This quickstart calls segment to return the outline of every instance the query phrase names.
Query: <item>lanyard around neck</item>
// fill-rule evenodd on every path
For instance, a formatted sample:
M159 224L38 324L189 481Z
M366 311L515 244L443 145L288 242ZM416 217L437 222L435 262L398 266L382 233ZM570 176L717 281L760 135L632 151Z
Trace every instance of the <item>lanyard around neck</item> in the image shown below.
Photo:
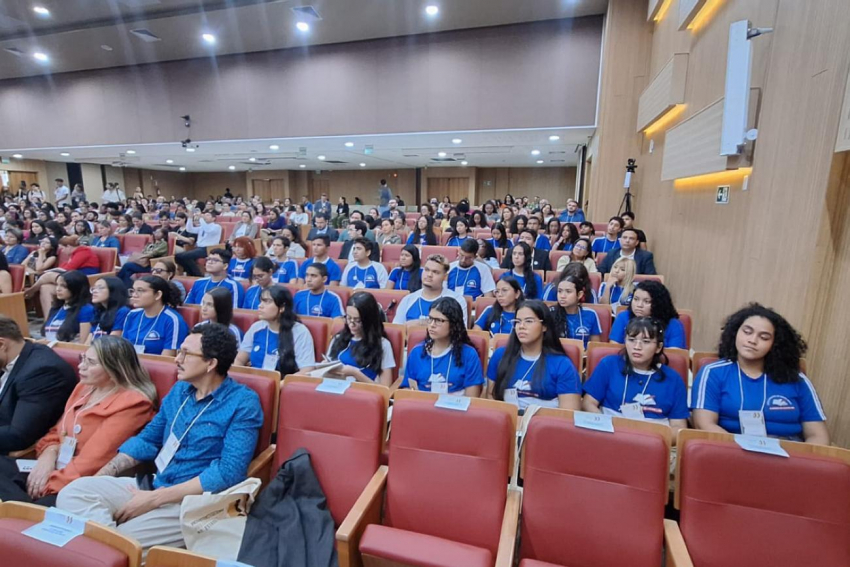
M738 373L740 393L741 398L740 407L740 411L743 411L744 407L744 395L742 373L741 374L740 364L736 363ZM767 382L767 376L763 373L761 377L764 381L763 386L763 401L760 412L763 412L766 404Z

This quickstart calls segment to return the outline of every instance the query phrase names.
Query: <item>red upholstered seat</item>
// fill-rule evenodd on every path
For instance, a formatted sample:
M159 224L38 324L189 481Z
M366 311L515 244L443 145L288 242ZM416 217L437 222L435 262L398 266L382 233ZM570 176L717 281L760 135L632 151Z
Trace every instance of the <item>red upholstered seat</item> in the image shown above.
M277 400L279 388L279 379L276 372L274 378L254 373L241 367L233 366L227 374L237 382L252 389L258 395L263 413L263 423L260 430L255 451L255 457L270 445L276 419Z
M522 559L519 564L519 567L566 567L564 566L560 566L555 564L537 560L531 559Z
M9 264L9 270L12 281L12 292L17 293L23 291L25 275L25 270L23 266L19 264Z
M431 536L429 558L454 557L451 553L460 553L455 544L471 545L496 557L506 500L506 485L515 435L514 426L508 413L495 408L473 407L464 412L435 408L431 397L423 399L407 398L396 399L393 412L392 439L390 446L384 525L402 531ZM393 542L393 533L402 539L401 544L410 539L398 532L385 532L366 541L370 555L384 557L397 552L399 542ZM461 565L456 563L438 563L442 565Z
M600 340L603 342L608 342L612 323L612 317L611 306L608 304L601 304L583 303L581 307L595 311L598 317L601 329Z
M374 296L387 316L387 320L391 321L395 315L396 310L402 299L410 293L406 290L370 289L365 289L341 288L349 292L349 297L355 293L369 293Z
M768 565L772 567L825 566L850 566L850 463L821 454L790 452L790 459L743 451L733 442L692 439L679 448L681 531L694 565Z
M117 250L113 248L108 248L92 247L91 250L98 258L99 262L99 273L114 272L117 262Z
M313 338L315 360L322 361L322 355L327 352L329 332L331 319L321 317L299 316L301 323L308 327L309 331Z
M119 235L119 241L121 245L120 249L122 254L127 255L138 252L142 252L147 244L153 241L152 235L134 234L126 234L124 235Z
M393 369L393 380L398 379L399 369L402 365L402 352L405 342L406 330L403 325L384 323L384 328L391 345L396 365ZM330 348L330 342L336 334L340 332L345 324L345 320L341 318L335 318L331 324L328 348Z
M147 370L156 389L160 401L165 397L177 381L177 373L176 364L173 358L154 355L141 355L140 360L143 367Z
M605 357L618 355L623 350L624 346L619 344L611 343L599 343L593 342L588 345L587 358L587 378L591 376L598 363ZM668 359L667 365L675 371L682 379L686 385L688 384L689 362L688 352L681 349L665 349L664 352Z
M184 287L187 295L187 297L193 285L199 278L188 276L175 276L172 280L180 282Z
M539 414L531 420L525 440L520 557L544 561L563 566L603 567L621 565L632 567L656 567L662 564L663 520L668 487L668 444L662 434L615 425L616 433L610 434L575 427L570 413L551 409L549 414Z
M329 248L328 255L335 260L338 259L343 247L344 242L335 241L330 243Z
M259 320L258 311L245 309L235 309L233 313L232 323L238 327L243 333L246 333L252 324Z
M177 307L177 310L183 318L190 330L199 322L200 314L200 307L196 305L182 305Z
M287 378L280 392L280 408L277 431L277 445L272 467L275 471L298 448L306 448L311 456L311 462L328 501L328 507L337 526L341 523L379 466L388 403L381 386L353 385L342 395L315 392L318 381L300 381L296 378Z
M459 247L441 246L423 246L420 251L421 261L423 265L429 255L438 254L443 255L450 263L456 260L458 255Z
M399 260L401 251L405 245L401 244L395 245L389 244L381 247L381 258L382 262L396 262Z
M361 540L360 547L362 554L376 556L403 564L427 567L449 566L478 567L492 567L494 563L494 556L489 550L432 536L375 524L371 524L365 530Z
M31 521L15 518L0 518L0 554L3 558L2 565L25 567L129 567L128 556L117 549L84 536L78 536L61 548L32 538L21 533L36 523Z

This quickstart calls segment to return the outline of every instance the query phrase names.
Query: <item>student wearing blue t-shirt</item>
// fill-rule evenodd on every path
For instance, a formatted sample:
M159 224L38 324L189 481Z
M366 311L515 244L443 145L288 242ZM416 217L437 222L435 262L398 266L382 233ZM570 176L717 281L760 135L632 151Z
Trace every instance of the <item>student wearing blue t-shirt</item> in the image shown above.
M121 336L127 315L130 311L128 305L128 295L126 287L121 279L113 276L107 276L98 279L91 288L91 301L94 308L94 314L91 324L92 330L86 343L90 344L95 339L105 335Z
M592 243L592 251L595 256L600 253L608 253L612 252L620 247L619 240L619 235L625 223L620 216L610 217L605 236L595 238Z
M540 299L544 290L542 279L538 274L534 273L532 266L532 249L524 242L518 242L513 248L511 252L512 270L501 277L511 276L517 279L521 286L527 299Z
M250 280L252 273L252 268L256 252L252 241L250 238L242 236L235 239L232 245L232 251L233 255L228 263L227 274L236 281L245 281Z
M63 272L56 277L56 297L44 321L41 332L47 342L57 341L85 343L91 330L91 323L94 317L94 309L90 303L91 298L87 276L81 272L76 270Z
M825 423L826 417L816 392L808 377L800 370L800 360L806 349L806 344L794 328L779 314L754 302L730 316L724 324L719 346L720 361L704 366L696 375L691 394L691 406L695 428L711 431L799 440L814 444L829 445L829 434Z
M664 348L675 348L688 349L689 345L686 339L684 327L673 304L669 291L662 283L652 280L647 280L637 284L629 305L629 309L618 314L613 322L609 337L610 342L625 343L626 327L631 320L637 317L650 317L656 320L661 326L664 336Z
M383 326L383 317L381 308L374 296L369 293L355 293L350 297L346 307L345 325L341 331L334 336L328 350L328 359L341 361L342 366L330 372L334 375L343 378L351 377L358 382L377 383L388 387L392 385L393 370L396 366L393 350Z
M263 256L255 258L252 270L252 280L254 284L246 290L244 298L242 302L242 308L247 309L256 310L259 306L261 293L275 283L273 277L277 267L275 263L270 258Z
M298 291L294 298L294 309L297 315L334 318L343 316L344 312L341 297L326 287L328 276L327 268L321 263L309 265L306 274L306 289Z
M328 254L330 243L330 239L328 235L324 234L315 236L311 241L311 249L312 257L305 260L298 269L298 279L295 283L304 284L306 279L306 271L309 266L315 264L321 264L325 265L328 276L328 285L339 285L341 280L342 271L339 266Z
M517 279L509 276L499 280L496 286L495 292L496 303L485 308L474 325L475 329L488 331L492 334L510 334L514 328L517 306L525 300L524 295Z
M233 307L237 308L241 306L243 291L242 285L227 275L227 267L232 256L231 252L224 248L215 248L209 252L206 261L206 271L209 276L195 281L186 298L185 303L189 304L200 305L204 294L217 287L223 287L229 289L233 298Z
M638 419L649 419L668 424L673 430L674 438L679 429L687 429L689 413L687 402L687 388L681 377L671 368L663 364L664 333L657 322L647 317L631 319L626 329L625 348L621 354L607 356L600 361L584 386L585 393L582 404L584 411Z
M547 306L540 300L528 300L519 305L514 329L506 346L496 349L489 362L487 373L487 397L512 403L524 411L529 405L576 410L580 409L581 383L578 372L566 354L555 332L555 323Z
M357 238L352 247L353 261L348 263L342 275L341 284L353 288L385 289L388 279L388 275L383 265L370 259L372 249L376 244L364 238Z
M484 382L482 366L477 350L471 345L464 322L463 311L457 301L444 296L433 303L428 314L427 334L425 341L414 347L408 356L402 388L410 388L442 394L452 394L479 397Z
M457 247L468 241L474 241L473 235L470 231L469 221L468 221L463 217L458 217L451 231L451 236L447 242L447 246L453 246Z
M584 300L586 282L575 275L567 275L561 277L557 285L557 299L558 305L552 308L553 316L556 326L555 332L559 337L582 340L585 348L590 341L601 341L601 326L598 315L594 310L584 308L581 306Z
M580 223L585 221L585 216L583 211L579 207L579 203L572 199L568 200L566 208L561 212L558 218L561 223Z
M505 226L497 222L491 229L491 238L488 240L493 247L495 251L497 249L502 249L504 255L514 245L511 239L507 237Z
M276 264L274 279L276 283L293 283L297 280L298 274L298 266L296 261L289 257L289 251L291 246L291 242L288 238L281 236L273 238L270 250L271 254L270 258Z
M184 318L175 310L179 303L179 291L169 282L158 276L145 276L134 281L131 291L131 300L134 308L126 317L122 336L132 343L137 353L173 356L189 332Z
M536 235L535 239L534 248L537 250L551 251L551 243L548 237L543 234L539 234L540 226L540 219L536 216L533 215L528 218L527 225L527 230L531 230Z
M447 281L447 286L458 294L469 296L474 300L480 297L492 297L495 286L491 270L485 263L476 261L479 246L477 241L471 238L463 242L458 253L458 258L455 262L451 263Z
M598 297L599 303L606 304L610 304L612 309L612 314L616 314L618 305L628 305L631 301L634 288L634 281L636 266L634 260L627 258L620 258L614 262L605 282L600 286Z
M399 265L392 270L388 277L387 289L405 290L412 293L418 291L422 286L422 271L419 250L415 245L408 244L401 250L399 258Z
M237 341L242 341L242 333L241 329L232 323L233 315L232 298L229 289L219 287L215 288L204 294L201 304L199 325L213 323L218 323L227 326Z
M420 216L414 229L408 237L406 244L411 244L420 246L431 245L429 246L439 245L436 236L433 231L434 219L429 215Z

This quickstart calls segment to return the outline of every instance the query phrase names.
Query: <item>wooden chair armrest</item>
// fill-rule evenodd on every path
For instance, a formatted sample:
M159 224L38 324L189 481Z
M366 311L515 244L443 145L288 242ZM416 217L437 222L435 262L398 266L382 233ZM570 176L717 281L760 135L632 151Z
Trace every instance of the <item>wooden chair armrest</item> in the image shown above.
M31 459L35 458L36 452L36 446L35 444L24 450L10 452L8 455L10 458L17 459Z
M247 475L249 477L259 478L265 486L270 481L271 471L270 469L272 460L276 450L276 445L272 444L251 461L248 468Z
M505 510L501 530L500 540L497 552L495 567L512 567L514 564L514 559L518 534L519 515L521 507L521 499L522 495L520 491L515 489L508 489Z
M359 542L366 527L370 524L380 524L384 490L386 485L388 470L387 466L381 466L373 476L336 532L336 541L338 557L340 567L362 567L362 562L359 551Z
M664 519L664 532L666 563L666 567L694 567L689 555L686 544L684 540L678 525L676 521Z
M390 393L391 395L400 388L401 385L403 381L403 377L399 377L391 384L390 389Z
M186 550L163 546L155 546L149 549L146 561L147 564L159 567L214 567L217 560L211 557L190 552Z

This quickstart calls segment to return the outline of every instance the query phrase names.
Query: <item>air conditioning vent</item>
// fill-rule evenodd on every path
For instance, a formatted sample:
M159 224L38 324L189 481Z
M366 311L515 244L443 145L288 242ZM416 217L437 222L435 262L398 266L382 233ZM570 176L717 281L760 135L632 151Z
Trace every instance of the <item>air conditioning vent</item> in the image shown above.
M130 30L130 34L131 33L143 41L150 43L155 42L161 41L161 38L152 33L150 30L143 28L136 29Z
M448 157L442 158L436 157L438 158L432 158L431 160L432 162L445 163L453 163L459 161L452 157Z
M290 9L298 16L306 19L319 20L323 19L318 13L313 6L297 6Z
M341 161L337 160L324 160L324 163L331 164L347 164L348 162Z

